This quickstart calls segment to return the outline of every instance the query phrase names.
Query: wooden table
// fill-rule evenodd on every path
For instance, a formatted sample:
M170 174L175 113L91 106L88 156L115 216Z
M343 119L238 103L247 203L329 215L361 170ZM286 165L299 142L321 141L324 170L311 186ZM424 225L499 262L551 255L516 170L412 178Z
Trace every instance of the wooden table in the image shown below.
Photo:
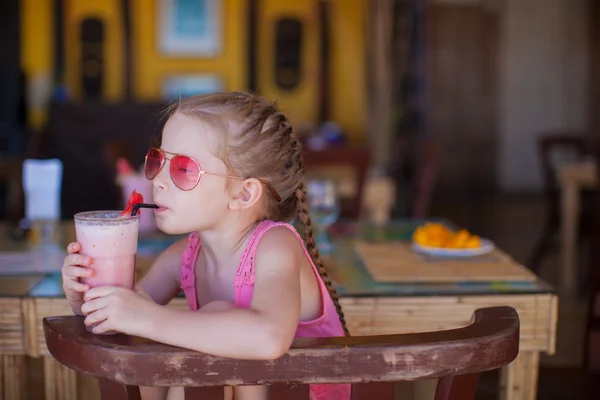
M380 283L373 280L364 264L354 253L353 240L363 235L362 230L357 232L353 224L342 224L333 233L335 252L329 257L328 264L339 291L350 331L354 335L363 335L429 331L459 327L469 324L472 312L477 308L490 305L510 305L519 311L521 322L520 354L516 361L502 371L500 390L502 399L536 399L539 352L554 353L557 316L557 297L550 286L536 279L525 282L514 282ZM77 399L76 373L57 364L47 351L42 330L42 318L57 315L70 315L71 311L62 292L60 275L56 273L31 275L30 285L17 292L11 291L13 286L6 277L0 278L0 302L5 312L22 315L20 330L22 337L17 357L21 363L24 356L45 358L46 399ZM139 269L146 269L150 260L174 239L154 238L140 239L138 261ZM389 240L409 238L416 222L404 221L387 226L385 235ZM17 382L23 382L8 366L14 359L11 353L2 352L7 367L3 370ZM168 306L183 308L187 307L184 297L177 297ZM4 399L19 399L18 384L14 384L17 389L5 393ZM8 336L0 329L0 343Z
M562 164L557 170L557 176L561 189L561 268L560 291L566 293L573 293L576 286L575 282L577 263L577 249L579 225L580 203L581 205L580 194L582 189L588 188L592 188L597 184L596 167L594 160L588 160L582 162Z

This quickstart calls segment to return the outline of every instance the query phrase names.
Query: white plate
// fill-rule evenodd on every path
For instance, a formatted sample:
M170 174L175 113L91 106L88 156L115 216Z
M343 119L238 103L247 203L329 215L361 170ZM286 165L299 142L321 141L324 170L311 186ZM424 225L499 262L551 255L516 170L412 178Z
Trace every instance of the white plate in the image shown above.
M495 248L494 243L486 239L480 239L481 243L481 246L477 248L465 248L467 249L459 248L444 248L425 246L413 242L411 247L415 252L428 255L442 257L469 257L483 255L492 252Z

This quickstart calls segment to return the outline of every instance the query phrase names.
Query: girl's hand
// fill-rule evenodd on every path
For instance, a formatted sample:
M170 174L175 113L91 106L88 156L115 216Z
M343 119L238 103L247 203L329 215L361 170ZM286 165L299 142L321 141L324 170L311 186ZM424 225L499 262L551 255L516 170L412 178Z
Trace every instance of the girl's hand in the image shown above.
M85 256L79 254L81 247L80 243L74 242L68 245L67 250L69 254L65 258L62 271L63 290L71 307L76 314L81 314L80 308L83 303L83 293L89 289L89 285L82 283L80 278L91 277L93 274L93 269L89 268L93 261L91 257Z
M155 303L153 299L149 296L139 284L135 284L137 285L134 285L134 292L138 294L144 298L151 301Z
M94 326L93 333L100 334L110 332L118 332L130 335L143 336L146 327L151 320L156 307L161 307L146 296L140 294L132 290L120 287L110 286L100 286L91 289L86 292L84 296L85 303L81 307L82 313L87 316L84 322L86 326Z

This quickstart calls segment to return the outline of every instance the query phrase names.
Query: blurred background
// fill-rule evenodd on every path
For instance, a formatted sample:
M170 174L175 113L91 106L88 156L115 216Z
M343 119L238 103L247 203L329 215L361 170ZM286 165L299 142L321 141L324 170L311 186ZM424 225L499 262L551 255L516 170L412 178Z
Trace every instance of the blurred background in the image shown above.
M23 159L59 159L63 167L60 194L60 217L69 220L78 211L121 207L117 161L124 158L137 171L149 146L159 138L163 122L160 113L166 105L190 94L249 89L278 102L303 140L309 167L328 167L335 176L335 166L354 166L349 185L340 187L341 194L360 198L342 203L342 216L362 216L360 195L382 181L389 190L389 215L394 218L442 217L490 239L553 286L561 283L559 271L563 263L581 265L573 279L574 295L561 298L557 355L542 358L542 366L579 369L584 359L582 343L588 324L587 300L594 289L594 241L599 230L596 161L600 155L596 140L600 124L597 109L600 99L599 4L590 0L207 0L0 0L0 218L13 228L25 218L22 172ZM572 376L562 370L541 376L549 393L559 391L556 376Z
M0 183L0 216L15 222L24 216L18 175L22 158L59 158L64 166L60 214L67 219L80 210L118 207L120 193L114 182L116 158L126 157L136 168L141 165L147 147L159 137L163 121L158 113L168 104L187 94L250 89L278 102L311 151L336 148L341 159L368 157L365 175L392 178L396 194L393 207L394 216L443 215L467 227L506 242L516 257L524 260L541 232L550 206L558 216L554 175L555 157L543 158L554 151L559 153L558 161L576 157L577 147L563 142L542 148L543 138L563 136L586 143L581 157L591 154L597 117L592 111L598 99L596 31L592 22L597 12L593 1L579 0L355 0L305 1L252 0L195 1L3 0L0 70L0 153L3 179ZM520 229L509 229L502 225L516 223Z
M540 137L553 133L590 133L595 120L590 110L594 100L594 44L590 20L593 13L591 1L505 0L353 1L276 1L230 0L205 2L130 1L4 0L1 83L3 91L1 137L2 156L64 156L64 141L73 142L73 151L93 144L97 153L109 141L121 141L132 146L132 162L139 163L149 137L160 132L160 120L151 118L166 104L188 94L221 90L253 90L279 103L299 131L309 134L317 131L340 132L346 144L369 149L375 172L389 175L402 185L412 186L422 164L429 161L423 148L435 147L435 178L431 183L431 201L434 206L441 192L445 202L453 198L469 201L474 207L499 194L542 195L545 183L538 145ZM81 208L63 199L65 216ZM407 191L399 191L398 203L407 203ZM65 157L65 175L69 176L70 163ZM395 212L408 212L406 204ZM4 202L3 215L10 213Z

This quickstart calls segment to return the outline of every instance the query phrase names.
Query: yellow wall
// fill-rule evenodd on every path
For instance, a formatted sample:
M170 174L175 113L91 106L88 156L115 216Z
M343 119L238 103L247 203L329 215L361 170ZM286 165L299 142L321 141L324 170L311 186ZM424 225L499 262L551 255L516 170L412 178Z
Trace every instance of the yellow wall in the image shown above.
M259 2L258 41L258 78L259 92L272 100L277 100L293 122L314 122L317 117L319 72L319 36L317 0L263 0ZM203 72L220 74L226 90L246 90L247 67L246 62L247 0L223 0L223 49L217 57L200 59L167 57L160 54L155 44L157 21L155 0L132 0L133 92L136 99L155 100L159 98L163 79L168 75ZM368 0L331 0L331 119L338 122L355 140L363 140L366 121L364 22ZM107 101L119 101L123 95L122 25L118 0L65 0L66 82L74 98L78 98L81 90L79 79L79 53L78 42L80 21L85 17L98 16L105 21L105 96ZM281 16L299 16L305 23L303 46L303 79L299 87L291 91L281 91L275 85L273 75L274 22ZM51 0L23 0L22 14L23 30L23 65L28 76L52 71L52 23ZM44 120L43 110L37 109L32 116L32 125L39 126Z
M259 15L259 91L269 99L276 99L288 117L295 123L306 121L314 122L318 116L319 68L319 18L316 0L263 0ZM356 141L364 140L366 123L365 42L365 23L368 0L330 0L330 86L330 119L337 122ZM274 39L272 34L276 20L283 16L296 16L305 22L303 44L302 84L291 92L278 89L274 80L274 63L270 55L274 53Z
M104 22L104 31L106 46L104 51L105 63L105 73L104 96L107 101L116 101L123 97L123 77L122 70L123 60L122 53L123 49L122 36L122 24L118 8L118 0L67 0L65 13L66 67L66 82L73 96L77 99L81 94L80 75L80 46L78 45L80 36L80 22L87 17L97 17Z
M160 55L156 48L155 42L157 25L156 8L156 0L132 0L133 10L134 60L135 64L134 83L134 93L141 99L151 100L159 97L163 78L172 73L217 73L221 75L226 90L245 89L246 66L245 41L247 28L246 19L246 12L247 2L243 0L224 0L222 8L223 18L223 47L221 52L217 57L200 59L167 57Z
M51 17L52 13L51 4L52 0L21 0L21 60L21 66L30 83L37 87L44 82L49 82L51 79L53 58L52 57L53 48L52 33L53 27ZM31 99L32 103L29 108L30 124L35 127L39 127L43 124L45 117L45 110L42 104L36 99Z
M331 24L332 41L331 48L331 119L338 122L348 133L354 141L366 141L367 118L366 55L366 20L369 0L331 0Z
M318 108L317 96L319 80L319 33L317 8L315 1L287 1L263 0L262 5L258 11L259 18L258 25L258 91L267 98L279 101L279 105L294 125L302 121L316 121ZM273 35L276 22L282 16L296 17L304 21L302 47L301 84L291 91L281 90L277 88L274 77L274 63L273 59L275 40Z

